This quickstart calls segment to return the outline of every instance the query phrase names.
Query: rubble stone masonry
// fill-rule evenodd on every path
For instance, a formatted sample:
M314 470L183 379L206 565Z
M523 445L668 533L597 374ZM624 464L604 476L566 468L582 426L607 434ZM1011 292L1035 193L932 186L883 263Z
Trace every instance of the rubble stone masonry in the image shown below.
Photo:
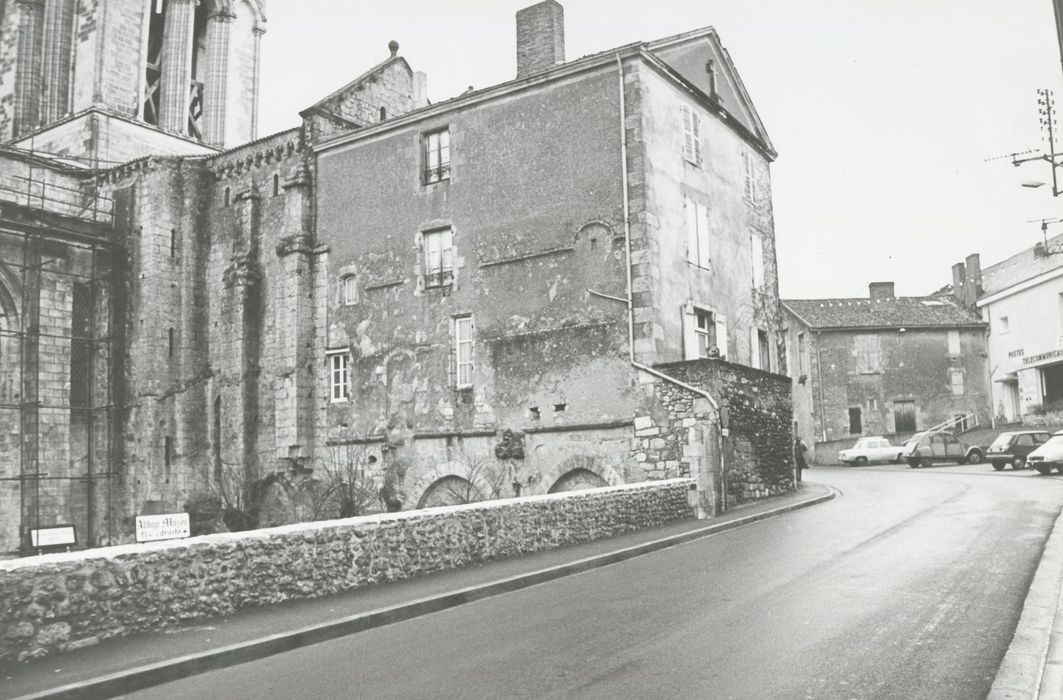
M0 562L0 666L131 633L149 631L230 614L242 608L322 596L364 586L592 540L685 519L692 515L686 499L690 480L678 479L562 494L552 494L410 512L295 525L243 533L212 535L185 540L126 546Z

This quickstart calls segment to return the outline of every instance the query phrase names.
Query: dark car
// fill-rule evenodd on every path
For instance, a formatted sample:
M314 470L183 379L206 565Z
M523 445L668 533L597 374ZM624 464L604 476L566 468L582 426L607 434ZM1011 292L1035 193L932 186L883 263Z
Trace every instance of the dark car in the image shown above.
M1016 470L1026 468L1026 457L1035 449L1049 440L1050 433L1045 431L1028 430L1030 431L1011 431L1001 433L988 448L985 457L992 465L995 470L1002 470L1009 465Z
M960 441L948 431L924 431L915 435L904 443L904 451L902 456L912 468L931 465L936 462L948 462L976 464L983 460L983 451L977 446L972 446Z

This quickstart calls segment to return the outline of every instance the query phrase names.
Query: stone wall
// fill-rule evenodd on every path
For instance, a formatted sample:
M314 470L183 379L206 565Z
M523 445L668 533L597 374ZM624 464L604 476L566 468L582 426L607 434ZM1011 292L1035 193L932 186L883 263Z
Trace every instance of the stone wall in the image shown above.
M590 540L688 518L688 480L672 480L408 512L288 526L250 532L207 536L186 540L134 545L0 562L0 666L110 638L228 614L242 608L321 596L364 586Z
M727 506L794 491L791 423L792 415L790 381L788 377L718 360L705 359L657 366L659 370L686 383L706 390L726 410L728 434L722 441L722 473L713 486L726 494ZM641 453L656 461L658 469L648 474L666 476L692 474L691 465L713 470L719 467L702 457L713 449L712 441L716 439L715 416L707 400L682 387L663 381L655 384L657 403L651 415L653 427L658 429L645 452L640 442L636 457ZM636 418L636 443L646 429Z

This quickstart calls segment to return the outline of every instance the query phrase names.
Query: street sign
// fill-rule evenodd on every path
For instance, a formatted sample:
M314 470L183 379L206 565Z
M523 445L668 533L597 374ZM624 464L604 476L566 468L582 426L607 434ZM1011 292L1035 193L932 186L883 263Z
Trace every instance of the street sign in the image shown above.
M136 516L136 542L146 542L170 539L186 538L190 536L190 521L188 513L177 513L173 514L147 515Z

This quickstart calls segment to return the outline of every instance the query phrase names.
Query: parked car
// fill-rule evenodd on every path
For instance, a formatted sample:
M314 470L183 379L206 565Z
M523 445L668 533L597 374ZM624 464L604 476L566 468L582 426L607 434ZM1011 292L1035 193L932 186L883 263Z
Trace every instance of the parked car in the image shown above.
M980 463L984 456L981 447L967 445L948 432L942 431L926 431L915 435L905 443L903 456L911 468L927 466L935 462L953 462L959 464L967 463L974 464Z
M888 439L880 436L860 438L852 448L843 450L838 453L838 460L847 465L863 465L872 462L901 462L903 447L891 444Z
M1026 459L1027 465L1033 468L1042 475L1048 475L1054 469L1063 474L1063 431L1054 433L1047 442L1029 453Z
M986 451L986 458L992 465L994 469L999 471L1010 465L1016 470L1025 468L1028 455L1041 445L1047 442L1052 435L1046 431L1030 430L1026 431L1012 431L1000 433Z

